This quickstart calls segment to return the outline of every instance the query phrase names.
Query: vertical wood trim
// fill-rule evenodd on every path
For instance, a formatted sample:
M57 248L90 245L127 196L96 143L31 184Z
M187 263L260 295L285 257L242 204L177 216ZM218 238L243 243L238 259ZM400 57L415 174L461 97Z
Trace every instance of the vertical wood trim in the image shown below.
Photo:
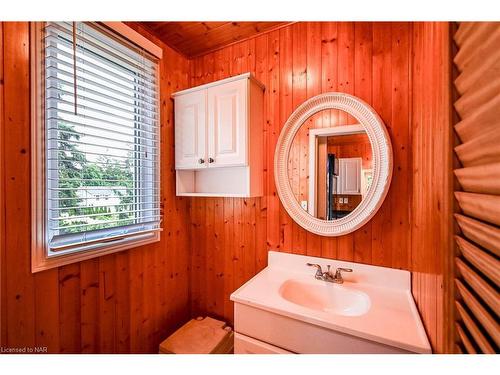
M268 102L266 117L267 136L268 140L266 154L268 155L266 167L268 175L267 188L267 219L266 223L267 239L267 248L280 251L281 242L280 239L280 202L277 194L272 171L274 166L273 159L274 151L280 131L280 103L279 99L280 95L280 79L281 75L280 70L281 53L280 48L281 44L280 39L280 31L274 31L268 35L268 62L269 84L266 88L265 98L268 97L267 104Z
M80 263L59 267L59 288L60 302L59 306L60 344L60 353L68 354L72 354L81 352L81 314Z
M100 353L99 308L100 310L99 299L100 284L99 275L99 259L92 259L81 263L80 268L80 279L81 297L80 301L81 315L81 353Z
M443 301L438 304L437 313L442 327L438 335L438 341L441 353L449 353L453 352L455 332L453 322L454 315L453 300L454 296L453 281L452 277L454 268L453 258L455 251L455 246L453 242L453 221L454 203L449 194L454 185L453 174L448 171L453 167L453 158L452 147L453 143L452 114L452 66L451 62L452 56L451 39L452 27L451 23L442 22L437 25L443 30L439 35L439 43L441 51L439 62L440 71L436 72L439 82L438 87L443 87L443 91L437 106L439 113L439 122L445 124L438 135L443 141L443 150L438 150L438 156L434 160L443 160L446 167L443 171L442 176L443 182L441 199L438 200L438 208L441 215L440 237L443 245L442 252L438 255L441 271L438 281L438 286L442 289Z
M354 94L355 75L355 30L353 22L342 22L337 24L338 38L337 71L338 79L337 86L337 91L350 94ZM339 260L354 260L354 233L338 237L338 241L337 256ZM336 115L338 125L350 124L358 121L354 119L344 111L337 111ZM362 231L362 228L357 231Z
M321 57L322 48L321 31L321 22L312 22L306 24L307 47L306 52L306 96L308 99L321 93L321 81L317 78L321 77L321 66L322 62ZM321 238L322 237L306 231L306 242L307 246L306 251L307 255L316 256L321 256ZM309 183L306 178L303 182L305 186L306 199L309 199L311 192L309 192ZM308 156L309 144L309 137L305 137L305 152ZM310 165L306 164L307 176L311 176L312 171L308 170ZM314 125L310 119L308 127L310 130Z
M30 266L30 238L29 234L30 222L30 192L29 175L30 155L29 124L30 120L29 103L29 24L20 22L3 23L4 42L4 126L9 135L9 142L4 143L5 163L4 179L5 183L5 217L17 219L5 221L5 262L9 270L16 270L6 278L6 286L4 303L7 303L7 346L33 346L35 342L35 331L34 327L35 315L34 287Z
M354 27L355 38L354 53L354 95L371 104L373 100L372 92L373 88L373 73L372 69L373 61L373 24L369 23L356 23ZM354 261L368 264L372 262L372 224L370 220L359 230L354 233ZM364 154L369 153L369 159L372 159L372 151L370 143L368 141L367 151L361 153L365 160ZM406 252L406 249L402 247L401 251ZM408 90L403 95L408 94Z
M0 345L5 347L7 334L6 305L3 297L5 294L5 254L5 201L4 192L6 187L4 183L5 179L4 169L5 169L4 161L5 157L4 152L5 148L4 141L5 137L4 132L4 36L3 27L4 23L0 21Z
M394 246L392 257L392 267L405 269L409 267L409 252L403 250L411 247L411 237L406 235L410 229L410 207L401 203L400 197L404 196L411 197L411 177L410 169L406 167L412 162L410 149L407 145L411 142L410 132L411 128L404 126L410 119L409 105L410 71L409 55L410 35L409 24L404 22L392 23L392 43L391 54L392 76L392 105L391 112L392 134L392 142L394 158L393 174L391 184L398 192L392 195L391 208L392 223L394 234L393 238L394 244L403 244L403 246Z
M116 304L116 315L115 319L116 325L116 329L115 333L116 337L116 353L130 353L130 297L129 276L130 270L128 262L129 254L119 252L121 253L116 254L116 281L117 285Z
M453 312L451 304L452 284L451 259L453 258L451 221L452 209L451 193L452 163L451 125L450 72L451 66L449 24L445 22L414 22L412 26L412 64L411 68L412 94L411 114L412 120L412 131L411 138L413 155L410 157L413 168L411 226L411 248L412 292L434 351L438 353L448 353L453 350L452 319Z
M224 266L225 270L224 291L224 312L223 316L232 320L233 320L233 305L229 298L231 293L234 291L232 281L234 278L233 260L232 253L234 245L233 229L234 227L234 199L230 198L224 198L223 218L224 226Z
M58 290L59 286L58 269L52 269L34 275L35 292L35 342L36 346L47 347L47 352L56 354L60 352L59 301L59 295Z
M214 313L215 293L215 287L214 256L214 248L216 243L215 238L214 224L215 222L215 202L216 198L206 198L206 205L205 216L202 222L206 224L205 239L206 252L204 272L206 287L206 309L208 313L212 314ZM239 264L244 264L243 260L239 259ZM239 257L242 258L244 253L243 251Z
M294 110L307 99L307 48L308 44L307 33L307 23L297 23L291 26L292 47L291 66L292 70L291 75L291 109ZM301 194L307 187L304 180L301 182L299 176L301 172L305 173L305 170L308 160L300 156L308 145L307 135L302 132L298 132L296 138L295 157L299 162L296 169L295 180L292 186ZM291 220L292 232L292 238L291 249L293 253L305 255L307 251L307 233L293 220ZM286 118L282 123L286 122Z
M373 64L372 68L373 72L373 107L381 117L385 124L392 140L393 139L392 132L391 118L392 112L392 67L391 63L392 53L392 30L391 23L373 23ZM393 244L392 237L384 234L388 232L392 232L392 219L390 214L391 204L391 192L394 188L394 184L391 182L391 188L387 197L377 213L371 221L372 225L372 264L377 265L392 265L392 256Z
M278 137L282 127L293 110L292 98L293 80L293 72L292 68L293 58L292 53L293 49L292 38L292 30L290 26L279 30L280 35L279 42L280 57L279 64L279 70L280 76L279 81L280 85L279 90L279 112L280 114L278 126ZM288 214L283 208L280 201L279 219L280 227L280 247L281 251L292 252L293 248L292 239L292 233L293 221Z
M214 248L214 267L212 272L215 276L214 289L215 289L214 298L214 316L219 317L224 317L224 300L225 296L224 291L224 271L225 267L224 262L224 242L225 240L224 223L221 219L214 222L214 234L216 242ZM224 216L224 198L216 198L215 201L214 218Z
M257 199L256 216L256 235L257 239L256 244L256 272L258 272L267 266L267 225L268 205L269 195L265 193L269 184L269 179L273 178L272 168L268 170L270 155L267 153L269 140L269 129L266 122L266 114L268 111L268 101L263 95L263 112L261 118L263 131L262 132L262 146L261 151L263 154L263 174L263 197ZM256 38L256 52L255 77L269 89L268 55L269 43L269 35L264 35Z
M98 264L96 264L98 271L98 279L99 291L97 303L98 309L98 317L93 318L99 322L99 327L98 340L93 341L99 344L99 353L112 353L116 352L115 345L115 316L116 308L115 295L116 281L115 254L99 258ZM152 274L149 268L147 274ZM143 303L143 309L147 305ZM151 251L144 250L150 254ZM154 298L153 294L150 298Z

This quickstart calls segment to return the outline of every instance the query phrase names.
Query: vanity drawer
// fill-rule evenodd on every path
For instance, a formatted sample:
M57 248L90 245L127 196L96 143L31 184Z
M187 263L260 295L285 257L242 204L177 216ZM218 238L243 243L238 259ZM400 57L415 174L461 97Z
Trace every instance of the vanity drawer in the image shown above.
M241 334L235 333L234 338L234 354L296 354L291 352L269 344L246 336Z
M264 342L271 346L279 347L294 353L309 354L411 354L411 352L392 346L331 330L247 305L235 302L235 321L234 326L235 334L250 336L259 342ZM235 354L236 352L236 340L235 342Z

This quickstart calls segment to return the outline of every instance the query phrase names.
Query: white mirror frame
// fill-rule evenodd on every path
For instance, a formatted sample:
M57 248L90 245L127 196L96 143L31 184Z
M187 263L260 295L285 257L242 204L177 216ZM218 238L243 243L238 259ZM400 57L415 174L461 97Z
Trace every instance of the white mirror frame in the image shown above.
M350 233L360 228L372 218L381 206L388 192L392 176L393 162L392 146L388 132L382 120L371 106L357 97L343 93L332 92L318 95L301 104L289 117L281 131L276 147L274 161L274 174L277 192L286 211L301 227L313 233L324 236L338 236ZM373 178L365 199L349 214L343 218L330 221L315 218L303 209L295 197L290 185L287 166L290 151L295 135L308 118L316 113L327 109L335 109L344 111L357 119L366 131L372 147L373 158L372 162Z

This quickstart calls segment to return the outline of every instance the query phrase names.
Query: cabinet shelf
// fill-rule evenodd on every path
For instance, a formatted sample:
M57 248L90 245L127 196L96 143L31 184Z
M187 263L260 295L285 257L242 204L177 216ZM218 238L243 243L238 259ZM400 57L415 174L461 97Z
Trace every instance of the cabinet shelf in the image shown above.
M210 168L199 170L176 170L176 190L178 196L220 197L254 197L262 195L262 188L259 183L260 180L255 176L252 180L250 167L245 166L241 167L230 167ZM253 179L254 186L250 185Z

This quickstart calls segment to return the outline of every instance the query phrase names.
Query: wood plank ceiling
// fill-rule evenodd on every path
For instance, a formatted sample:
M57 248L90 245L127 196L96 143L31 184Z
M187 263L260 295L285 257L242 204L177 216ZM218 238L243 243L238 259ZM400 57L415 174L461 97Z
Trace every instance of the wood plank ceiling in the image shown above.
M246 39L260 33L272 30L290 22L141 22L142 25L171 47L189 58L199 56L236 42Z

